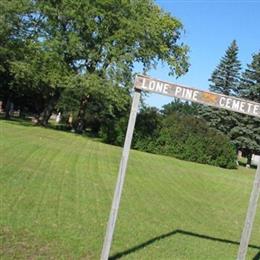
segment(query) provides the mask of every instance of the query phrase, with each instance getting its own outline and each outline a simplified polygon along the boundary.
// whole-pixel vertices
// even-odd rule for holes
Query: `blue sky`
[[[190,51],[189,55],[191,65],[188,73],[178,79],[168,76],[168,71],[167,66],[158,65],[157,69],[149,71],[149,75],[156,78],[191,86],[201,89],[208,89],[209,84],[208,79],[233,39],[237,41],[239,48],[239,58],[244,69],[250,61],[253,53],[260,51],[260,0],[254,1],[245,0],[241,1],[217,0],[206,1],[186,0],[181,1],[169,0],[156,0],[157,4],[177,18],[183,23],[185,32],[180,40],[189,45]],[[172,98],[152,94],[145,98],[145,103],[151,106],[155,106],[159,107],[170,102]]]

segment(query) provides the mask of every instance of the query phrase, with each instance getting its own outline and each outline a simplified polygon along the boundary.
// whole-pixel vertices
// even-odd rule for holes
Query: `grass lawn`
[[[64,132],[41,128],[15,122],[1,121],[0,122],[0,203],[0,259],[99,259],[114,189],[121,152],[121,148],[104,144],[96,140]],[[236,170],[229,170],[183,161],[168,157],[149,154],[131,150],[129,165],[111,253],[112,259],[184,259],[235,259],[245,216],[255,170],[243,168]],[[260,209],[259,206],[248,253],[248,259],[260,259]]]

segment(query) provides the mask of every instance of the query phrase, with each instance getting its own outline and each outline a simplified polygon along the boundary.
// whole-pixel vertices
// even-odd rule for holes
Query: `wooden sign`
[[[101,260],[108,260],[113,237],[117,217],[122,193],[123,187],[131,144],[141,92],[142,90],[187,100],[198,103],[237,112],[257,117],[260,117],[260,104],[254,102],[219,94],[203,91],[196,89],[155,79],[145,76],[140,75],[136,77],[135,84],[135,89],[125,140],[118,172],[118,176],[113,199],[112,205],[108,222],[101,255]],[[258,166],[252,191],[245,223],[240,242],[240,245],[237,257],[238,260],[243,260],[245,259],[254,221],[258,201],[260,193],[260,163]]]
[[[215,93],[203,91],[196,89],[184,86],[177,84],[170,83],[155,79],[145,76],[137,76],[135,83],[135,88],[150,92],[156,93],[172,97],[174,97],[194,102],[219,108],[224,108],[224,109],[249,115],[257,117],[260,117],[260,104],[255,102],[233,97]]]

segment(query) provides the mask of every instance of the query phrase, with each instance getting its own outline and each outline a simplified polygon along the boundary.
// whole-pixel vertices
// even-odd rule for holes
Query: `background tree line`
[[[147,107],[142,108],[137,119],[136,128],[136,132],[134,138],[134,148],[141,150],[156,153],[171,155],[182,159],[221,166],[221,167],[232,168],[236,167],[236,155],[240,150],[247,159],[247,165],[251,164],[252,154],[260,154],[260,119],[228,111],[181,101],[177,99],[165,106],[160,110],[155,108]],[[247,67],[241,74],[241,65],[238,59],[238,46],[234,40],[228,48],[216,69],[213,72],[210,79],[210,90],[214,92],[248,99],[259,102],[260,86],[260,53],[253,54],[251,63],[247,65]],[[119,131],[117,143],[122,143],[124,132]]]
[[[241,64],[238,58],[238,47],[236,41],[233,41],[226,51],[219,64],[213,72],[210,79],[210,90],[215,92],[247,99],[260,103],[260,52],[253,54],[251,63],[247,65],[247,66],[243,72],[241,72]],[[208,122],[209,126],[214,128],[221,132],[230,138],[231,142],[236,148],[237,152],[239,149],[247,158],[247,164],[251,165],[252,154],[260,154],[260,119],[255,117],[247,116],[225,110],[221,110],[208,107],[201,107],[198,114]]]
[[[10,112],[14,109],[20,111],[20,117],[35,116],[38,125],[47,126],[51,115],[60,111],[63,117],[61,127],[81,133],[88,131],[100,136],[108,143],[119,144],[123,142],[130,108],[135,64],[141,65],[144,73],[161,61],[167,64],[171,75],[180,76],[188,71],[188,47],[181,42],[183,27],[181,22],[157,6],[154,2],[149,0],[140,1],[94,0],[96,1],[50,0],[15,0],[11,1],[3,0],[0,4],[0,98],[3,103],[6,119],[10,118]],[[184,159],[217,165],[230,168],[235,167],[235,150],[241,149],[247,156],[260,151],[259,120],[225,111],[217,110],[192,104],[175,101],[160,110],[143,106],[138,116],[133,144],[136,149],[175,156]],[[212,75],[210,89],[215,92],[247,98],[260,102],[260,53],[253,54],[252,62],[241,75],[241,66],[238,60],[238,47],[234,40]]]

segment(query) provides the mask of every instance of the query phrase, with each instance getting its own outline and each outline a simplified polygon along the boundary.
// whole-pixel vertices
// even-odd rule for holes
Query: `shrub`
[[[164,118],[158,138],[154,147],[156,147],[154,153],[164,154],[176,157],[181,159],[218,166],[226,168],[236,168],[236,152],[234,147],[230,143],[228,138],[219,132],[208,127],[205,121],[191,116],[174,113]]]
[[[178,112],[176,113],[162,114],[155,108],[146,107],[141,110],[137,117],[132,146],[135,149],[147,152],[172,156],[181,159],[201,163],[213,165],[225,168],[236,168],[236,152],[229,139],[224,135],[216,130],[209,127],[204,120],[197,118],[193,115],[190,115]],[[101,128],[101,135],[106,142],[112,143],[118,145],[122,145],[123,143],[127,126],[127,117],[122,117],[122,118],[104,127]]]

